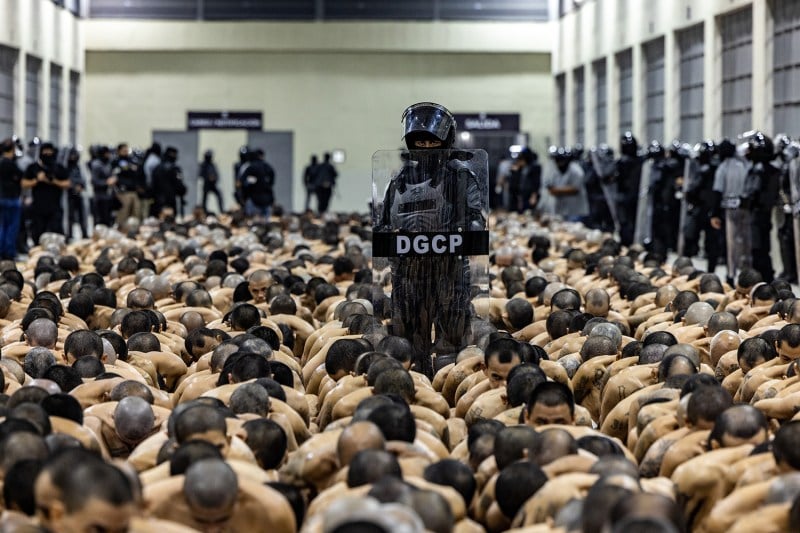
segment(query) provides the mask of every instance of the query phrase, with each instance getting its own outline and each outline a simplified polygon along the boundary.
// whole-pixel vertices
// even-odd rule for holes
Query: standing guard
[[[685,223],[682,227],[684,243],[683,255],[691,257],[696,256],[699,251],[700,237],[702,232],[705,253],[707,260],[707,272],[712,273],[722,261],[724,245],[724,238],[721,229],[715,229],[711,224],[711,217],[715,202],[713,187],[718,162],[716,144],[711,140],[707,140],[696,145],[694,149],[695,158],[691,160],[687,158],[687,170],[685,174],[687,207]]]
[[[775,156],[774,144],[771,139],[760,131],[756,131],[743,134],[747,141],[746,157],[751,163],[746,184],[746,191],[751,199],[753,216],[752,223],[752,265],[754,269],[760,272],[764,281],[768,283],[774,279],[774,272],[771,257],[771,246],[772,212],[778,201],[778,193],[780,182],[780,170],[771,164]]]
[[[636,221],[638,196],[639,194],[642,165],[643,160],[638,153],[638,142],[629,130],[623,134],[620,141],[620,158],[617,162],[617,215],[619,223],[620,243],[629,247],[633,242]]]
[[[634,243],[643,245],[647,249],[651,247],[653,232],[652,224],[653,218],[653,191],[652,184],[659,180],[665,154],[663,146],[656,140],[652,140],[647,150],[646,161],[643,163],[638,197],[636,223],[634,237]]]
[[[780,173],[779,204],[777,208],[778,239],[783,270],[777,277],[795,284],[798,280],[797,272],[798,264],[796,260],[795,231],[796,218],[793,213],[796,202],[796,184],[792,183],[792,169],[800,147],[785,134],[779,134],[775,140],[777,156],[773,163]]]
[[[793,142],[788,149],[788,154],[790,159],[788,176],[791,198],[791,213],[793,225],[793,235],[795,239],[793,243],[795,256],[795,264],[798,270],[794,273],[800,281],[800,247],[796,240],[800,234],[800,144]]]
[[[416,371],[433,376],[434,364],[431,356],[435,352],[437,369],[453,361],[456,354],[470,342],[472,312],[470,301],[474,293],[488,290],[488,233],[487,220],[488,198],[488,161],[484,150],[454,150],[456,123],[451,113],[439,104],[424,102],[407,107],[402,117],[403,137],[408,151],[378,151],[373,157],[373,248],[374,267],[378,271],[387,266],[391,268],[392,333],[407,338],[412,344]],[[379,187],[385,187],[383,197],[378,196]]]
[[[78,224],[81,234],[81,238],[84,239],[88,237],[87,226],[87,219],[84,204],[84,193],[86,189],[86,180],[80,167],[80,153],[75,147],[68,147],[64,150],[66,154],[64,165],[66,168],[70,182],[67,198],[67,205],[68,213],[67,238],[71,240],[73,236],[74,224]]]
[[[601,144],[591,151],[590,156],[592,173],[587,179],[587,192],[589,196],[590,208],[590,217],[593,221],[593,227],[603,231],[620,232],[620,223],[617,210],[617,167],[612,148],[606,144]]]

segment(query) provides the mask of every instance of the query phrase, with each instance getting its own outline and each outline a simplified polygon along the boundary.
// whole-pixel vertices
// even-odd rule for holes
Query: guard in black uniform
[[[32,189],[32,200],[31,236],[34,243],[38,243],[42,234],[48,231],[64,235],[62,202],[64,191],[70,187],[69,177],[66,169],[56,163],[57,151],[53,143],[42,143],[39,160],[28,166],[25,176],[27,180],[35,180],[35,184]]]
[[[677,238],[679,229],[680,207],[680,200],[676,193],[681,190],[684,164],[678,143],[674,142],[666,154],[662,151],[661,155],[653,160],[654,169],[651,178],[653,199],[652,252],[657,253],[659,257],[666,258],[668,250],[675,250],[677,246]]]
[[[68,239],[72,239],[73,233],[73,225],[78,223],[81,233],[81,238],[84,239],[88,237],[86,221],[86,214],[84,206],[84,192],[86,188],[86,180],[80,167],[79,161],[80,155],[77,149],[69,147],[66,159],[66,168],[70,182],[67,205],[68,211],[68,218],[67,235]]]
[[[638,153],[638,142],[629,130],[623,134],[620,141],[620,158],[617,162],[617,212],[621,244],[627,246],[632,245],[635,229],[638,199],[643,159]]]
[[[696,160],[695,170],[692,176],[685,177],[689,182],[687,188],[687,199],[688,206],[686,223],[683,229],[685,241],[685,256],[693,257],[699,253],[700,236],[702,232],[707,264],[707,272],[713,273],[718,265],[723,262],[724,252],[724,234],[722,229],[715,228],[710,224],[717,200],[713,187],[717,168],[719,163],[716,146],[713,140],[707,140],[695,146]]]
[[[775,156],[774,145],[771,139],[760,131],[756,131],[751,133],[745,134],[748,144],[746,157],[752,162],[747,182],[751,183],[753,211],[752,228],[752,246],[753,268],[760,272],[765,282],[769,283],[775,278],[770,254],[771,250],[772,209],[778,204],[778,192],[781,178],[780,170],[771,164]]]
[[[781,134],[776,137],[775,141],[777,156],[772,164],[780,171],[780,181],[778,215],[779,224],[778,233],[778,238],[783,270],[777,277],[793,283],[798,283],[796,258],[792,193],[790,179],[790,164],[797,155],[797,147],[787,135]]]
[[[616,208],[616,187],[617,171],[613,148],[605,144],[601,144],[592,150],[582,164],[585,175],[585,181],[589,205],[589,218],[586,225],[593,229],[598,229],[605,232],[614,232],[617,225]]]
[[[186,194],[187,190],[183,180],[181,168],[177,165],[178,151],[175,147],[168,147],[165,151],[161,163],[153,170],[153,191],[154,201],[152,206],[151,216],[159,217],[162,216],[167,208],[171,210],[171,216],[176,217],[180,214],[178,208],[178,201]]]
[[[486,214],[488,203],[488,167],[485,173],[486,183],[481,183],[470,167],[471,152],[452,150],[455,137],[456,125],[452,114],[440,104],[425,102],[410,106],[403,114],[403,138],[409,151],[403,154],[402,168],[390,181],[382,202],[376,201],[374,236],[375,256],[382,256],[381,246],[390,242],[389,262],[392,272],[392,333],[409,339],[413,347],[415,369],[429,376],[433,374],[432,353],[437,355],[436,368],[452,361],[456,354],[469,342],[471,311],[470,307],[471,287],[470,263],[467,256],[488,254],[488,236]]]

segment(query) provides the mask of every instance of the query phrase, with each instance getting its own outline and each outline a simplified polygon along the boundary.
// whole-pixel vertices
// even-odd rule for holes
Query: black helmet
[[[778,155],[784,160],[789,160],[794,159],[796,150],[790,148],[793,143],[791,137],[784,133],[780,133],[775,136],[774,145],[776,155]]]
[[[526,164],[531,164],[538,159],[538,155],[526,145],[519,153],[518,157],[526,162]]]
[[[584,152],[584,147],[582,143],[577,143],[573,145],[571,150],[575,159],[577,160],[579,159],[583,156]]]
[[[626,131],[621,137],[620,142],[620,150],[623,155],[631,156],[632,157],[637,155],[638,148],[638,144],[636,139],[630,131]]]
[[[553,159],[554,159],[556,163],[569,163],[571,160],[573,155],[569,147],[558,147],[553,155]]]
[[[665,151],[663,147],[658,140],[652,140],[648,148],[648,157],[653,158],[660,158],[665,155]]]
[[[592,161],[595,172],[602,177],[608,177],[613,175],[616,169],[616,162],[614,159],[614,151],[608,144],[601,144],[592,150]]]
[[[596,147],[593,151],[596,151],[600,155],[607,158],[614,158],[614,153],[613,149],[608,144],[602,143]]]
[[[717,150],[720,157],[722,160],[732,157],[736,156],[736,146],[731,140],[727,138],[722,139],[717,146]]]
[[[21,157],[24,153],[24,146],[21,138],[15,134],[12,137],[12,141],[15,146],[15,157]]]
[[[691,146],[686,143],[681,143],[681,141],[677,138],[672,141],[670,148],[670,152],[672,157],[676,157],[680,159],[684,159],[691,156]]]
[[[249,146],[245,145],[244,145],[239,148],[239,156],[240,162],[244,163],[245,162],[247,161],[250,155],[251,150],[250,150]]]
[[[774,158],[775,152],[773,143],[771,139],[760,131],[756,131],[751,134],[747,135],[747,143],[748,145],[747,158],[755,162],[766,162],[770,161]]]
[[[791,137],[784,133],[780,133],[775,136],[774,144],[776,153],[780,153],[781,152],[792,143]]]
[[[715,142],[711,138],[706,140],[702,141],[696,145],[694,149],[698,154],[707,153],[712,153],[710,154],[716,153],[717,147]]]
[[[41,143],[40,148],[40,152],[45,151],[52,151],[54,155],[58,153],[58,149],[57,148],[53,143],[48,141],[49,142],[45,142]]]
[[[710,162],[712,157],[716,154],[717,149],[716,145],[713,140],[708,139],[697,144],[694,149],[697,155],[697,159],[702,163],[706,163]]]
[[[401,120],[403,127],[403,139],[406,143],[407,147],[411,149],[415,148],[414,142],[428,140],[434,141],[438,139],[442,144],[442,148],[448,148],[452,146],[455,140],[456,124],[454,117],[444,106],[430,102],[422,102],[409,106],[404,112]]]

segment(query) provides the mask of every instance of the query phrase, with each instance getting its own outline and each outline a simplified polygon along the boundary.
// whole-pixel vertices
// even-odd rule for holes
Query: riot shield
[[[800,159],[794,158],[789,165],[789,176],[791,200],[791,214],[793,218],[794,242],[794,249],[798,278],[800,281]]]
[[[677,246],[677,253],[680,257],[684,255],[686,238],[685,237],[688,207],[687,198],[687,194],[695,185],[698,178],[699,170],[698,162],[690,157],[686,157],[684,167],[681,191],[676,193],[680,200],[679,222],[679,226]]]
[[[392,299],[391,332],[408,339],[412,343],[417,363],[435,353],[439,355],[454,354],[471,342],[471,320],[474,316],[472,299],[489,297],[488,263],[489,247],[488,217],[489,195],[487,153],[481,150],[377,151],[373,156],[372,204],[373,208],[373,278]]]
[[[597,151],[591,151],[591,159],[594,169],[598,176],[602,191],[611,215],[616,233],[620,231],[620,224],[617,209],[617,185],[614,179],[616,171],[616,163],[611,152],[610,157],[601,157]]]
[[[652,241],[652,221],[653,207],[652,202],[651,179],[654,170],[652,160],[648,160],[643,164],[638,197],[637,211],[634,238],[634,242],[647,246]]]

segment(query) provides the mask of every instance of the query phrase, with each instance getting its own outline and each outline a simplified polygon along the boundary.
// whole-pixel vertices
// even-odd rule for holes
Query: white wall
[[[26,56],[31,55],[42,59],[42,70],[40,74],[39,117],[40,135],[45,136],[49,133],[50,113],[50,62],[62,66],[61,123],[61,139],[67,139],[69,124],[68,108],[70,71],[83,73],[83,39],[80,21],[65,9],[56,7],[51,0],[0,0],[0,44],[16,49],[19,53],[16,67],[15,104],[14,129],[21,135],[25,133],[25,100],[26,96],[25,77]]]
[[[642,51],[643,44],[660,37],[665,37],[665,125],[664,140],[672,139],[679,132],[679,53],[675,35],[681,30],[702,23],[705,31],[704,133],[705,138],[719,138],[722,133],[721,100],[721,42],[718,22],[721,15],[753,5],[753,54],[752,127],[770,132],[772,127],[772,88],[771,75],[772,53],[770,26],[770,12],[766,0],[588,0],[580,7],[556,21],[556,45],[553,50],[553,74],[566,73],[568,102],[574,90],[573,73],[575,68],[585,64],[586,126],[587,144],[603,143],[606,139],[594,139],[593,109],[595,88],[591,73],[591,62],[607,57],[608,104],[607,113],[608,139],[618,139],[617,120],[619,111],[615,86],[617,73],[614,55],[632,47],[634,58],[634,126],[639,128],[634,133],[641,136],[644,124],[644,90],[645,68]],[[572,106],[567,105],[567,125],[574,124]],[[567,143],[574,142],[574,128],[568,126]]]
[[[90,20],[86,22],[86,106],[84,143],[126,141],[145,146],[153,129],[185,129],[187,110],[263,110],[265,130],[295,131],[294,209],[302,206],[303,196],[300,174],[310,154],[344,148],[348,160],[338,168],[341,176],[339,195],[333,199],[333,209],[364,209],[369,191],[371,156],[375,150],[400,147],[400,113],[411,103],[427,100],[439,101],[455,112],[520,112],[522,130],[530,133],[537,148],[543,150],[553,122],[552,91],[549,56],[551,27],[548,23],[285,23],[130,22]],[[227,147],[209,146],[214,137],[203,137],[202,148],[216,148],[221,171],[227,172],[236,154],[229,151],[235,140],[227,136]]]

